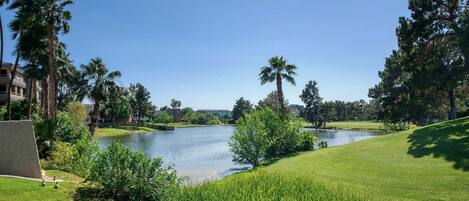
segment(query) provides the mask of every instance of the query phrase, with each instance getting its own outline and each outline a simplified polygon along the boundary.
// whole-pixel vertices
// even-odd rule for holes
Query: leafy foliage
[[[237,100],[236,100],[235,104],[233,108],[233,119],[235,122],[239,119],[244,116],[245,113],[248,113],[252,111],[252,107],[253,107],[250,101],[245,99],[242,97]]]
[[[143,152],[133,152],[129,148],[117,143],[113,143],[104,150],[99,152],[93,162],[89,176],[86,179],[87,182],[96,183],[101,187],[104,197],[125,200],[167,200],[175,196],[179,193],[180,182],[177,178],[175,171],[171,168],[164,168],[162,162],[162,158],[150,158],[145,156]]]
[[[173,120],[173,118],[168,112],[164,111],[159,111],[156,115],[154,119],[154,122],[157,123],[171,123]]]
[[[305,87],[300,96],[301,100],[305,103],[305,109],[304,116],[305,120],[313,124],[313,127],[318,128],[322,127],[324,122],[324,118],[320,116],[320,106],[322,102],[322,99],[319,94],[319,90],[317,86],[317,82],[315,81],[309,81],[305,86]]]
[[[230,137],[229,142],[230,150],[233,154],[233,161],[242,164],[252,164],[253,166],[257,166],[261,160],[265,159],[266,155],[266,151],[270,143],[267,137],[267,133],[261,118],[262,114],[258,113],[248,114],[245,117],[238,120],[236,130]]]
[[[313,150],[313,147],[315,138],[311,132],[306,132],[302,130],[303,126],[303,121],[294,120],[290,117],[284,118],[270,109],[265,108],[254,111],[252,114],[246,114],[245,118],[238,120],[235,133],[230,137],[229,144],[234,157],[235,162],[243,164],[251,164],[257,166],[261,160],[276,158],[281,156],[295,153],[299,151]]]

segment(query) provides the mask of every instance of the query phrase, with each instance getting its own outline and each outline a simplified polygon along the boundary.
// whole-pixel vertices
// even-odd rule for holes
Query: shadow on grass
[[[73,200],[78,201],[92,201],[103,200],[102,196],[100,193],[100,192],[99,188],[95,188],[87,186],[83,186],[85,187],[78,187],[75,192],[73,199]]]
[[[412,134],[408,136],[408,142],[411,144],[408,150],[408,154],[418,158],[432,155],[436,158],[443,158],[453,163],[453,169],[460,169],[464,171],[469,171],[469,118],[462,119],[453,121],[423,128],[415,130]]]

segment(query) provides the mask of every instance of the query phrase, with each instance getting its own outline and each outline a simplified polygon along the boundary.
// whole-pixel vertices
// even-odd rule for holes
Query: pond
[[[164,158],[166,165],[171,165],[175,167],[179,176],[187,176],[193,182],[198,182],[210,179],[216,179],[244,170],[251,168],[245,165],[237,165],[232,162],[232,158],[227,141],[229,137],[234,131],[236,127],[230,126],[211,126],[209,127],[176,128],[174,131],[157,131],[151,134],[137,134],[118,136],[98,138],[97,141],[103,149],[113,141],[118,141],[131,147],[135,150],[141,150],[147,155],[153,157],[160,156]],[[318,142],[323,140],[328,142],[328,146],[335,146],[369,138],[377,135],[377,133],[366,131],[328,130],[312,130],[314,135],[318,136]]]

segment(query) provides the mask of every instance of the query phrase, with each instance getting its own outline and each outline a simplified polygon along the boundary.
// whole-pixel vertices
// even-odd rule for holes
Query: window
[[[6,85],[0,85],[0,93],[6,93],[7,89]]]

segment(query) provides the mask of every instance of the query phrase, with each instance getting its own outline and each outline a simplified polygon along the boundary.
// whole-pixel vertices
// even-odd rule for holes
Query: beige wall
[[[13,175],[34,178],[42,178],[35,136],[33,130],[33,126],[31,121],[0,121],[0,175]]]

